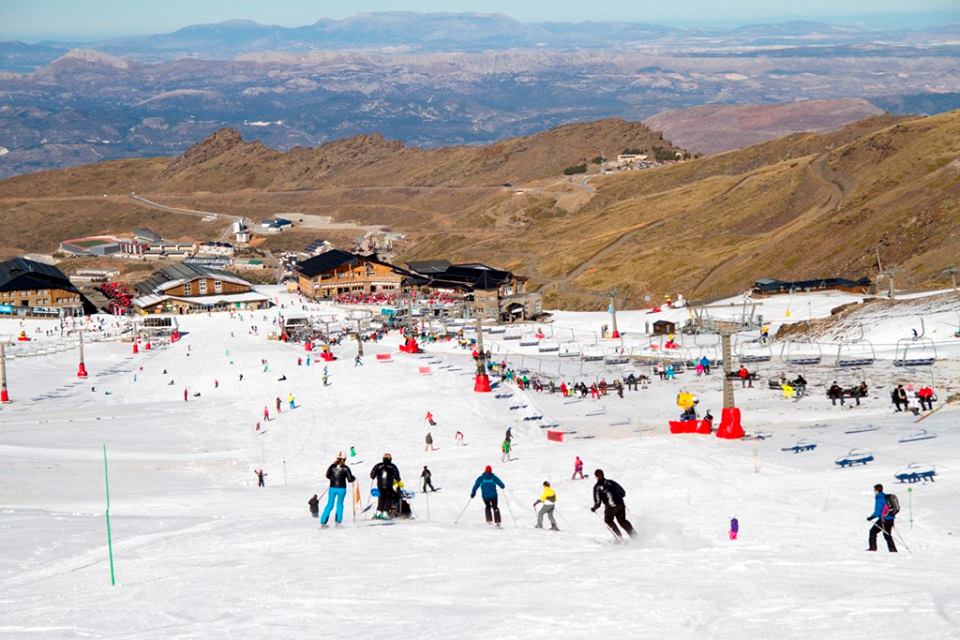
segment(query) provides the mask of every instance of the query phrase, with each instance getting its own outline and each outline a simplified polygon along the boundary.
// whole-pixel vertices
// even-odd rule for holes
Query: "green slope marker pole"
[[[112,537],[110,521],[110,504],[109,481],[108,473],[106,445],[103,444],[104,469],[105,477],[106,499],[106,513],[105,511],[107,534],[111,584],[115,586],[116,582],[115,577],[114,558],[112,548]]]

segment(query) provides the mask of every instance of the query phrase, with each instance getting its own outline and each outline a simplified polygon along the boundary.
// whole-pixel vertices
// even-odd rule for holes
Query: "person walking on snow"
[[[267,474],[261,469],[255,470],[255,474],[258,478],[258,487],[265,487],[265,483],[264,479]]]
[[[326,504],[320,520],[322,528],[326,528],[330,514],[336,501],[336,509],[335,522],[338,527],[342,524],[344,501],[347,489],[347,483],[353,483],[355,479],[350,469],[345,463],[345,456],[341,451],[335,461],[327,470],[326,477],[330,483]]]
[[[436,489],[433,487],[431,477],[432,479],[432,473],[425,464],[421,474],[423,489],[422,488],[423,493],[427,493],[428,486],[431,492],[436,492]]]
[[[389,519],[391,511],[396,509],[397,497],[395,492],[394,485],[401,480],[399,470],[393,463],[391,453],[385,453],[381,462],[376,464],[371,471],[370,478],[376,480],[379,493],[377,511],[373,518],[378,519]]]
[[[501,516],[498,504],[498,499],[497,486],[505,490],[505,485],[492,471],[492,467],[487,465],[483,473],[476,480],[471,492],[471,500],[475,497],[479,489],[485,506],[485,519],[488,524],[494,524],[499,528],[501,525]]]
[[[867,521],[877,520],[872,525],[869,533],[868,546],[868,551],[877,551],[877,535],[882,532],[889,552],[898,552],[892,536],[895,518],[899,510],[899,503],[895,495],[884,493],[882,484],[878,484],[874,486],[875,496],[875,504],[873,514],[867,517]]]
[[[625,493],[624,489],[616,482],[605,478],[604,473],[601,469],[595,470],[596,483],[593,490],[594,504],[591,511],[595,512],[604,505],[604,521],[611,531],[618,539],[622,540],[622,534],[615,523],[618,523],[630,537],[636,537],[636,533],[631,524],[626,518],[626,509],[624,501]]]
[[[543,490],[538,500],[533,504],[534,508],[541,504],[543,505],[538,512],[536,528],[543,528],[543,519],[545,515],[550,521],[551,525],[550,529],[554,531],[559,531],[553,513],[556,502],[556,493],[551,487],[549,481],[543,481]]]
[[[576,456],[575,463],[575,467],[573,475],[571,479],[586,479],[586,477],[583,473],[583,463],[579,456]]]
[[[437,449],[433,445],[433,440],[432,433],[428,432],[425,438],[425,451],[434,451]]]

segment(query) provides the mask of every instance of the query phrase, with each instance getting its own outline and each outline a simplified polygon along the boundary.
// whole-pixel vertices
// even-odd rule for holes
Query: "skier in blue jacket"
[[[497,486],[505,490],[505,485],[492,471],[492,467],[488,465],[485,469],[484,473],[477,478],[471,492],[471,500],[475,497],[477,491],[479,488],[485,507],[485,517],[488,524],[494,523],[499,528],[501,525],[501,516],[498,504],[498,499]]]
[[[875,494],[875,506],[873,514],[867,517],[868,521],[877,520],[872,525],[869,534],[869,544],[868,551],[877,551],[877,535],[882,532],[889,552],[897,552],[892,533],[895,517],[899,507],[895,500],[892,501],[897,510],[891,509],[891,501],[888,500],[888,496],[884,493],[882,483],[874,486]]]

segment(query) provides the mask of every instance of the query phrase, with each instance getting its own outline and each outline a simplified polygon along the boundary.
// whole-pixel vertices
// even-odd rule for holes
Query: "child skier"
[[[319,518],[319,502],[318,495],[314,494],[310,500],[308,501],[311,517],[315,518]]]
[[[536,528],[543,528],[543,519],[545,515],[550,521],[551,525],[550,529],[554,531],[559,531],[553,515],[556,502],[556,493],[551,487],[549,481],[543,481],[543,490],[538,500],[533,504],[534,508],[541,504],[543,505],[538,512]]]

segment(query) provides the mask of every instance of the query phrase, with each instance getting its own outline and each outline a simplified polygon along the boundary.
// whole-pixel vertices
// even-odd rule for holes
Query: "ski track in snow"
[[[426,357],[400,355],[396,332],[380,344],[365,344],[364,367],[353,367],[354,343],[333,347],[340,360],[328,364],[331,387],[320,384],[324,363],[296,366],[303,346],[265,340],[278,309],[231,319],[226,315],[179,317],[185,338],[132,357],[129,343],[94,343],[85,348],[89,380],[77,382],[75,353],[12,359],[7,366],[13,404],[0,406],[0,638],[282,638],[324,635],[357,639],[385,633],[402,638],[738,638],[956,638],[960,622],[957,540],[960,535],[960,413],[950,406],[921,423],[891,410],[888,391],[896,381],[935,385],[941,400],[958,387],[960,346],[949,345],[955,306],[929,305],[926,325],[942,358],[934,368],[906,371],[890,366],[891,347],[880,347],[876,366],[850,372],[823,365],[802,369],[811,384],[809,396],[795,403],[766,388],[766,377],[795,370],[776,362],[758,365],[763,378],[754,390],[735,388],[747,430],[772,432],[769,440],[728,442],[705,436],[670,436],[665,421],[676,418],[675,395],[683,387],[719,417],[720,375],[697,379],[690,370],[673,382],[652,381],[648,389],[575,402],[502,384],[491,394],[473,394],[470,356],[451,344],[428,344]],[[418,519],[389,526],[366,526],[370,469],[384,451],[391,451],[409,489],[418,489],[424,463],[441,491],[411,500]],[[355,524],[348,496],[344,528],[320,530],[305,501],[325,489],[324,472],[336,454],[353,446],[364,463],[353,467],[362,496]],[[592,480],[570,480],[575,455],[622,484],[638,538],[618,546],[591,507]],[[899,554],[864,553],[875,482],[898,494],[903,508],[895,529],[906,543]],[[615,374],[505,341],[502,335],[486,337],[498,358],[544,373]],[[456,524],[474,479],[488,463],[508,486],[501,495],[502,531],[485,526],[478,496]],[[854,296],[826,293],[764,299],[766,318],[821,316]],[[871,383],[871,394],[858,409],[831,407],[821,385],[863,377]],[[558,312],[550,329],[588,342],[607,314]],[[878,345],[893,345],[915,321],[879,313],[864,320],[866,335]],[[533,505],[546,478],[558,492],[559,533],[536,530]],[[683,309],[657,314],[618,312],[626,347],[649,344],[639,333],[647,321],[687,317]],[[110,586],[104,515],[103,443],[110,457],[111,519],[118,585]],[[892,474],[913,461],[937,465],[936,483],[898,484]],[[874,452],[874,463],[840,470],[833,461],[855,447]],[[516,461],[500,463],[500,445],[507,426],[513,427]],[[549,443],[540,424],[557,422],[568,433],[565,443]],[[818,443],[816,450],[797,454],[782,451],[802,438]],[[922,427],[938,438],[906,443],[898,440]],[[726,540],[731,515],[741,520],[740,540]],[[438,451],[424,452],[425,432],[432,431]],[[255,468],[267,471],[267,488],[256,488]],[[266,404],[275,418],[254,430]],[[16,321],[2,320],[0,332],[13,333]],[[390,352],[394,362],[378,362],[373,354]],[[203,394],[183,402],[183,388]],[[294,298],[270,287],[289,307]],[[296,396],[297,409],[287,409],[288,392]],[[878,430],[846,434],[869,424]],[[455,445],[457,429],[469,446]],[[276,396],[285,408],[274,416]],[[429,410],[439,425],[426,425]]]

